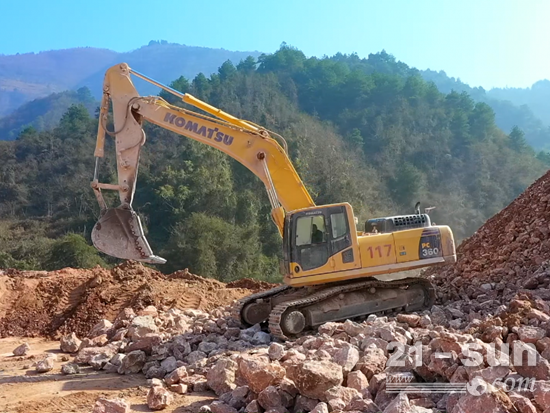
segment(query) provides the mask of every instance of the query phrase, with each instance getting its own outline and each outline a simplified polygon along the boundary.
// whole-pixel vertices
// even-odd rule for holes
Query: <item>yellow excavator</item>
[[[105,73],[95,154],[95,172],[91,184],[100,206],[100,216],[92,231],[92,242],[97,249],[113,257],[163,265],[167,260],[154,254],[144,235],[140,219],[132,207],[136,184],[140,152],[146,140],[142,122],[147,121],[220,150],[243,164],[264,183],[272,208],[271,216],[282,238],[283,252],[284,282],[282,286],[245,297],[235,307],[235,315],[245,327],[260,323],[267,326],[271,334],[284,340],[293,338],[326,322],[360,318],[373,314],[419,311],[432,306],[435,296],[433,285],[426,278],[412,277],[384,281],[374,277],[457,261],[453,232],[447,225],[433,225],[429,215],[418,210],[411,214],[369,219],[361,232],[351,205],[347,202],[316,206],[289,158],[286,142],[281,136],[249,121],[236,118],[186,93],[181,93],[132,69],[124,62],[109,68]],[[103,157],[106,132],[115,139],[118,184],[99,183],[98,178],[99,159]],[[140,96],[132,82],[131,74],[172,94],[205,114],[172,105],[160,96]],[[117,190],[121,199],[118,207],[108,209],[101,190]],[[108,131],[108,118],[111,103],[114,131]]]

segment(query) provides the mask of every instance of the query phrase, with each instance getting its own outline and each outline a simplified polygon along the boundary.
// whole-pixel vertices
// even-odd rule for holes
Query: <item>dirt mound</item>
[[[550,297],[547,289],[550,284],[550,273],[543,264],[550,259],[550,171],[529,187],[507,207],[486,222],[475,234],[465,241],[457,248],[458,260],[454,265],[426,270],[423,274],[431,277],[438,290],[438,302],[443,303],[459,300],[474,300],[488,304],[487,310],[493,309],[495,304],[506,304],[519,292],[527,293],[536,289],[538,295]]]
[[[250,289],[237,283],[228,288],[225,284],[216,280],[203,278],[184,270],[168,275],[164,274],[135,262],[126,262],[109,271],[98,267],[89,270],[67,269],[50,272],[5,271],[0,277],[0,336],[49,336],[55,338],[74,331],[80,336],[85,336],[93,325],[102,319],[113,320],[123,308],[130,307],[138,311],[151,304],[160,308],[169,308],[211,310],[217,307],[227,305],[240,298],[255,292],[262,288],[263,284],[257,283]]]
[[[247,278],[242,279],[231,282],[226,285],[226,288],[242,288],[251,290],[256,291],[261,291],[270,289],[274,288],[278,286],[278,284],[272,284],[264,281]]]

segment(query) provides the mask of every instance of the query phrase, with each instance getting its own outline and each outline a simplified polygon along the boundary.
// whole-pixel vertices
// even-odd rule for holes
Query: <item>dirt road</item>
[[[107,373],[103,371],[95,371],[88,367],[81,368],[81,373],[69,376],[61,374],[62,354],[59,350],[59,342],[37,338],[25,339],[12,337],[0,339],[0,413],[89,413],[98,397],[124,397],[130,404],[131,410],[135,412],[151,412],[146,403],[147,389],[145,376],[141,374],[122,376],[115,373]],[[175,400],[171,406],[163,411],[169,413],[197,412],[199,408],[215,399],[215,394],[209,392],[200,394],[196,393],[184,395],[174,394]],[[58,359],[53,370],[47,373],[38,374],[34,370],[33,363],[42,358],[47,353],[55,353]],[[26,357],[14,357],[11,350],[26,341],[32,349]]]

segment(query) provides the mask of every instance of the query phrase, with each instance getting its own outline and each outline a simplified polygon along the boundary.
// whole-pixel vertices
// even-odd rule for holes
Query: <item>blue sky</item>
[[[84,46],[107,48],[118,51],[129,51],[146,44],[151,40],[164,40],[188,45],[238,50],[274,52],[283,41],[300,49],[308,56],[332,55],[337,52],[349,53],[356,52],[361,58],[385,49],[399,60],[420,69],[444,70],[450,76],[456,77],[473,86],[494,87],[528,87],[538,80],[550,77],[550,0],[462,0],[385,0],[314,0],[278,0],[274,1],[216,0],[212,1],[166,0],[162,1],[128,0],[28,0],[21,2],[2,1],[0,17],[0,54],[12,54]]]

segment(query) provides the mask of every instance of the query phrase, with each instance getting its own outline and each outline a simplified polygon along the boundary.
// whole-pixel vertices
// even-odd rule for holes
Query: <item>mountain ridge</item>
[[[207,76],[216,72],[224,62],[229,61],[235,64],[251,56],[255,58],[265,54],[258,51],[231,51],[221,48],[211,48],[152,40],[148,44],[127,52],[118,52],[104,48],[84,47],[25,53],[14,55],[0,55],[0,123],[4,125],[0,139],[12,139],[24,125],[9,117],[24,104],[43,98],[51,99],[52,94],[87,87],[95,99],[100,100],[104,73],[112,65],[123,62],[166,85],[180,77],[191,79],[201,72]],[[467,93],[476,101],[489,104],[495,113],[497,125],[506,133],[510,133],[516,125],[524,132],[527,142],[537,150],[550,150],[550,115],[545,115],[544,103],[550,96],[550,80],[537,81],[530,89],[514,88],[485,90],[481,87],[473,87],[456,78],[448,76],[444,70],[435,71],[430,69],[419,70],[399,61],[393,67],[388,65],[390,55],[383,51],[362,59],[355,54],[348,55],[336,54],[331,59],[346,59],[348,64],[361,66],[367,60],[372,66],[372,70],[383,72],[390,66],[404,77],[418,72],[426,81],[432,81],[442,93],[449,93],[453,90]],[[136,77],[135,84],[139,93],[145,95],[157,95],[160,89]],[[15,125],[10,129],[6,129],[5,125]],[[53,121],[58,120],[60,110]],[[25,118],[16,113],[18,119]]]
[[[258,57],[261,53],[257,51],[232,51],[157,41],[152,41],[148,44],[127,52],[119,53],[106,48],[81,47],[11,55],[0,55],[0,116],[7,116],[24,103],[56,93],[85,87],[89,88],[95,98],[99,100],[105,70],[112,65],[125,61],[131,66],[139,66],[140,71],[154,77],[160,82],[167,83],[182,75],[192,77],[203,71],[206,75],[215,73],[224,61],[229,60],[236,63],[249,56]],[[153,87],[143,87],[143,93],[150,94],[159,92]],[[145,86],[138,81],[135,86]]]

